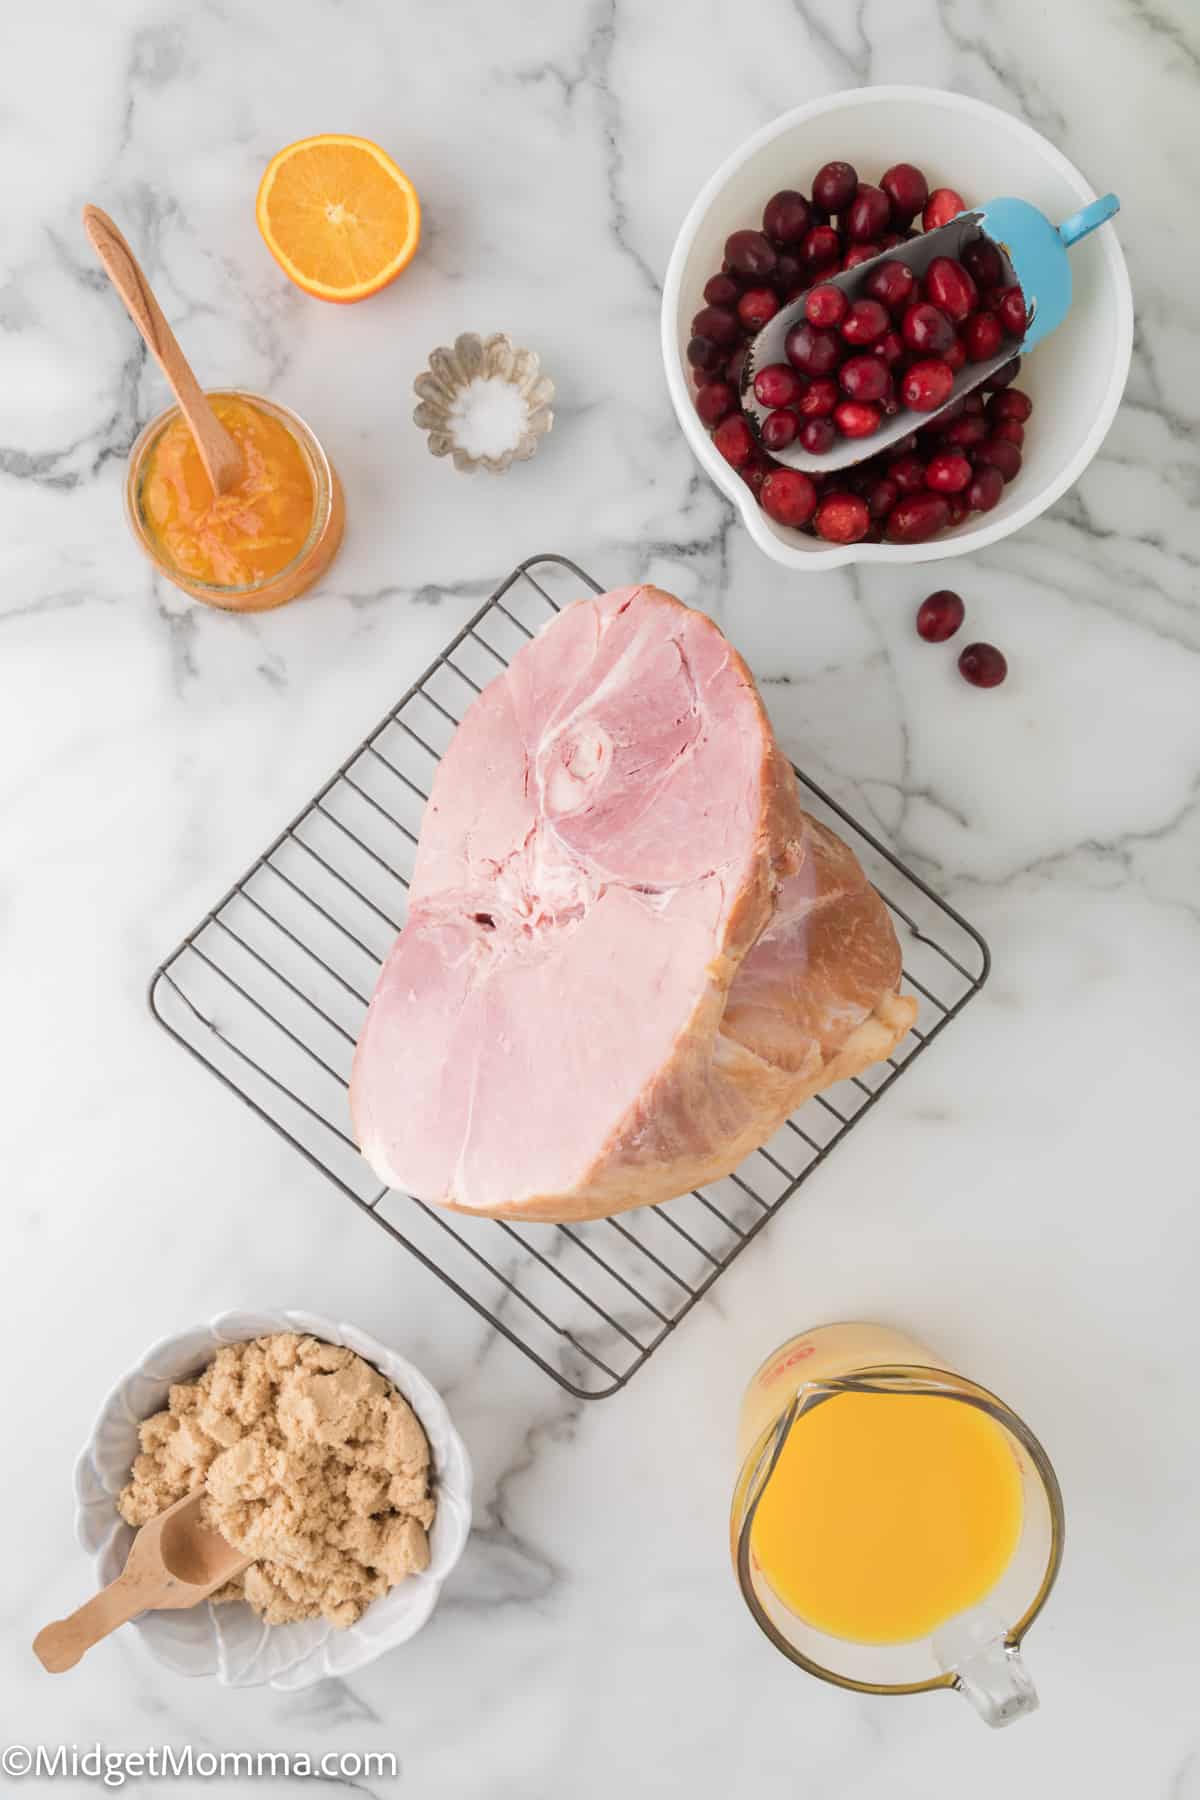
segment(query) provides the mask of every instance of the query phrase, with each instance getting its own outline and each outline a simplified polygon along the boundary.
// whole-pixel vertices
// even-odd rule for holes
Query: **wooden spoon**
[[[87,1650],[118,1627],[144,1611],[190,1608],[203,1600],[255,1561],[230,1545],[221,1534],[201,1524],[200,1511],[206,1494],[203,1489],[183,1498],[140,1529],[132,1544],[124,1571],[113,1582],[66,1619],[49,1624],[37,1636],[32,1647],[45,1668],[54,1674],[75,1666]]]
[[[215,493],[227,492],[242,475],[243,459],[236,442],[216,416],[178,344],[129,245],[109,215],[90,203],[83,208],[84,229],[99,259],[149,349],[157,361],[173,391],[194,438]]]

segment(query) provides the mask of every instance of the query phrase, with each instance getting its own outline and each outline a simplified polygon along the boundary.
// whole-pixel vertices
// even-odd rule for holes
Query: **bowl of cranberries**
[[[705,469],[735,503],[758,546],[786,566],[814,570],[852,561],[920,561],[952,556],[993,542],[1030,522],[1076,481],[1101,444],[1121,399],[1133,345],[1129,276],[1114,233],[1098,233],[1073,252],[1074,302],[1066,320],[1026,361],[1020,358],[1026,301],[991,245],[983,238],[914,272],[888,253],[982,201],[1013,193],[1062,218],[1094,197],[1094,190],[1058,150],[1019,119],[961,95],[909,87],[877,87],[828,96],[781,117],[737,150],[703,189],[680,230],[664,284],[661,337],[668,385],[683,432]],[[804,315],[787,335],[785,359],[758,369],[755,417],[742,410],[739,385],[747,345],[784,305],[804,297]],[[795,444],[819,459],[850,440],[860,454],[849,469],[804,472],[783,466],[776,454]],[[1010,350],[982,386],[946,404],[959,372]],[[871,438],[899,412],[912,426],[902,439],[873,454]],[[863,264],[862,287],[849,299],[828,278]]]

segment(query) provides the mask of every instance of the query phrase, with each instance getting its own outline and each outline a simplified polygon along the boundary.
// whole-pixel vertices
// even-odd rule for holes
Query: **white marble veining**
[[[983,1],[753,0],[651,6],[627,0],[360,0],[44,3],[6,9],[0,63],[0,766],[5,1522],[14,1557],[1,1599],[0,1738],[7,1742],[396,1751],[403,1782],[367,1788],[468,1800],[589,1800],[616,1793],[908,1800],[1086,1793],[1090,1800],[1200,1797],[1197,1625],[1196,995],[1200,981],[1200,264],[1194,206],[1200,27],[1186,0]],[[621,1397],[576,1404],[463,1309],[154,1028],[143,1002],[148,973],[519,558],[562,550],[612,585],[645,574],[715,612],[758,672],[791,752],[863,814],[991,939],[996,969],[986,993],[806,1188]],[[701,180],[745,133],[806,97],[866,81],[951,85],[1025,114],[1099,184],[1118,187],[1139,323],[1129,395],[1104,449],[1075,491],[1028,531],[960,564],[792,578],[757,554],[678,436],[658,366],[657,289],[677,224]],[[432,1625],[409,1650],[299,1697],[222,1690],[168,1676],[121,1635],[55,1682],[30,1657],[33,1631],[83,1597],[90,1571],[71,1540],[71,1465],[102,1392],[154,1337],[230,1305],[311,1306],[390,1339],[442,1387],[477,1462],[477,1530]],[[1052,1450],[1065,1490],[1070,1530],[1062,1583],[1028,1644],[1044,1707],[1035,1720],[995,1737],[946,1696],[876,1703],[811,1683],[776,1656],[741,1609],[724,1552],[736,1397],[759,1357],[796,1327],[851,1313],[905,1322],[1019,1407]],[[87,198],[108,207],[132,238],[201,377],[266,389],[312,419],[345,478],[349,536],[323,592],[279,613],[241,620],[207,612],[150,579],[120,516],[124,456],[164,389],[85,249],[77,214]],[[356,309],[327,308],[290,289],[258,240],[252,202],[262,165],[288,139],[330,127],[376,137],[409,169],[427,206],[421,255],[394,288]],[[432,460],[411,420],[411,381],[432,346],[463,330],[504,330],[540,351],[557,388],[555,431],[534,462],[493,483]],[[948,580],[1011,661],[1007,687],[980,695],[911,630],[915,601]]]

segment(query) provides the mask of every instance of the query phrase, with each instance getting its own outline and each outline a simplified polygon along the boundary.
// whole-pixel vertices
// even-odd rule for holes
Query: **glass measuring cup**
[[[930,1350],[889,1327],[853,1322],[813,1329],[783,1343],[754,1374],[744,1398],[737,1442],[740,1466],[731,1513],[731,1552],[742,1595],[761,1630],[789,1660],[824,1680],[855,1691],[877,1694],[910,1694],[943,1688],[962,1692],[991,1726],[1005,1725],[1037,1708],[1037,1694],[1019,1653],[1024,1636],[1046,1601],[1061,1564],[1065,1522],[1060,1488],[1046,1453],[1029,1428],[996,1396],[959,1374],[940,1367]],[[819,1629],[796,1614],[772,1587],[752,1547],[753,1523],[793,1432],[802,1432],[818,1408],[847,1393],[889,1402],[899,1397],[936,1397],[977,1409],[999,1427],[1013,1455],[1021,1486],[1021,1521],[1015,1548],[990,1590],[978,1603],[921,1636],[900,1642],[857,1642]]]

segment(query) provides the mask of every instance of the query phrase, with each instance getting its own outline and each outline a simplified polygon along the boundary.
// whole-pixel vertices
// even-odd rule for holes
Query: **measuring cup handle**
[[[1090,203],[1062,222],[1058,228],[1058,234],[1065,247],[1070,247],[1115,215],[1119,211],[1120,203],[1118,197],[1112,192]]]
[[[993,1727],[1005,1726],[1037,1710],[1039,1702],[1035,1687],[1017,1647],[997,1640],[983,1647],[958,1668],[956,1686],[987,1724]]]

